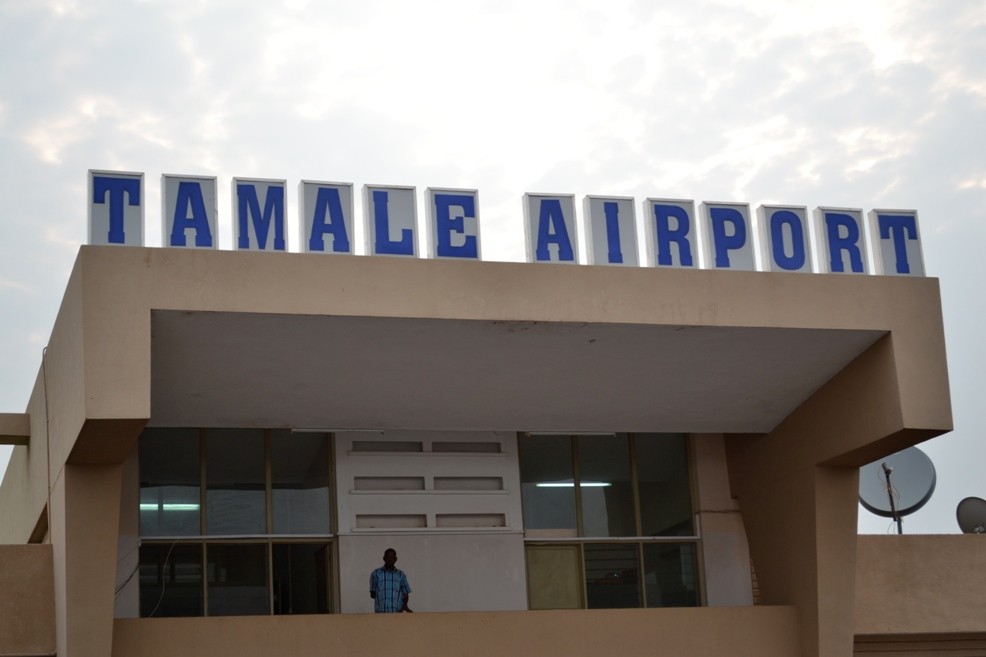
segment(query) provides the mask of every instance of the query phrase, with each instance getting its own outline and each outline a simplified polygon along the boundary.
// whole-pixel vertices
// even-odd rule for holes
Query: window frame
[[[576,537],[558,537],[550,535],[549,531],[524,529],[525,569],[529,568],[529,548],[536,549],[541,546],[574,546],[579,556],[579,570],[582,609],[589,609],[589,600],[585,553],[585,545],[590,544],[607,544],[634,545],[636,549],[639,608],[651,608],[648,604],[646,583],[645,546],[655,544],[687,544],[693,546],[695,593],[696,606],[706,606],[701,538],[696,505],[697,495],[696,471],[691,434],[674,432],[644,432],[649,433],[668,433],[680,436],[685,450],[685,468],[688,476],[691,525],[692,534],[679,536],[642,536],[641,499],[639,485],[639,472],[636,439],[642,432],[518,432],[518,469],[523,458],[523,438],[533,438],[537,436],[566,436],[570,438],[576,517]],[[632,487],[636,536],[601,537],[585,535],[581,480],[581,455],[578,443],[579,436],[617,436],[621,434],[626,435]],[[528,576],[528,600],[530,601],[530,580]],[[664,605],[652,608],[668,608]]]
[[[194,617],[209,617],[209,562],[208,551],[210,545],[265,545],[266,565],[267,615],[284,615],[275,613],[275,568],[274,545],[325,545],[326,588],[325,592],[326,611],[313,613],[337,613],[339,606],[339,583],[335,568],[338,561],[337,520],[336,516],[335,455],[334,434],[330,432],[296,432],[302,434],[317,433],[323,435],[326,442],[326,471],[328,532],[312,534],[273,534],[274,524],[271,435],[278,429],[263,428],[265,524],[267,532],[262,534],[208,534],[207,475],[207,437],[209,430],[221,428],[238,429],[238,427],[195,428],[198,438],[199,480],[199,533],[195,535],[168,536],[164,535],[144,536],[138,511],[138,548],[145,546],[168,546],[191,545],[198,546],[201,557],[200,569],[201,579],[200,585],[202,614]],[[142,487],[140,465],[143,454],[141,436],[138,440],[138,475],[136,479],[138,506]],[[143,563],[138,556],[138,601],[140,597],[140,584],[139,571]],[[155,429],[168,429],[172,427],[149,427]],[[174,429],[189,429],[189,427],[174,427]]]

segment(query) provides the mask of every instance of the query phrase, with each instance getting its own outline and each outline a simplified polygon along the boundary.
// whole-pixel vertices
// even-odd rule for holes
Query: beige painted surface
[[[859,536],[857,547],[856,608],[855,631],[859,635],[886,634],[982,633],[986,637],[986,535],[947,535]]]
[[[701,537],[701,547],[703,566],[702,572],[705,589],[705,604],[709,606],[740,606],[753,604],[753,597],[749,550],[743,520],[737,500],[732,497],[729,484],[724,438],[721,434],[691,435],[690,444],[696,469],[696,497],[698,506],[696,510]]]
[[[54,552],[55,592],[58,657],[99,657],[110,654],[114,605],[114,588],[117,571],[117,537],[119,529],[119,507],[122,465],[70,465],[65,467],[53,490],[51,535]]]
[[[906,420],[915,416],[908,406],[928,408],[903,393],[900,373],[902,361],[930,359],[943,345],[939,334],[936,346],[925,350],[912,343],[906,354],[894,348],[906,342],[896,332],[878,341],[812,396],[773,431],[766,435],[726,437],[732,487],[739,497],[763,601],[769,604],[793,604],[798,607],[805,657],[851,655],[854,626],[852,606],[856,551],[855,537],[859,465],[938,434],[951,428],[947,400],[915,427]],[[937,429],[922,422],[941,422]]]
[[[847,329],[894,332],[896,362],[902,373],[915,380],[900,381],[902,415],[911,426],[940,430],[951,426],[937,280],[868,276],[846,277],[634,268],[566,267],[520,263],[485,263],[385,258],[334,258],[316,254],[282,254],[101,247],[82,247],[76,273],[84,284],[85,376],[85,407],[88,420],[150,417],[150,309],[200,311],[439,319],[590,323],[753,328]]]
[[[30,416],[26,413],[0,413],[0,444],[13,445],[27,445],[30,437]]]
[[[383,565],[382,558],[386,548],[394,548],[398,555],[398,567],[404,570],[411,586],[410,606],[417,612],[508,610],[522,610],[527,608],[525,581],[523,536],[518,533],[437,533],[427,534],[374,532],[361,535],[341,536],[337,538],[341,603],[342,613],[373,612],[373,602],[369,595],[369,575],[372,570]]]
[[[120,468],[151,414],[151,310],[357,317],[418,318],[611,326],[720,327],[727,329],[833,329],[885,335],[792,411],[769,434],[725,436],[731,489],[738,499],[765,603],[797,606],[798,632],[792,631],[792,608],[784,610],[781,624],[757,629],[764,616],[742,616],[752,608],[684,610],[658,634],[634,635],[629,625],[658,618],[629,611],[592,613],[611,630],[579,616],[521,616],[506,628],[496,624],[500,614],[474,616],[475,623],[457,618],[454,625],[474,630],[457,645],[461,651],[492,630],[511,644],[493,655],[562,645],[569,654],[600,654],[630,635],[630,654],[655,654],[653,646],[694,647],[688,654],[797,654],[791,644],[762,646],[764,640],[800,641],[805,656],[846,657],[852,652],[855,545],[855,467],[952,428],[938,280],[869,276],[833,276],[490,263],[109,247],[82,247],[51,337],[46,360],[47,387],[36,384],[31,403],[31,444],[16,448],[0,493],[1,540],[27,541],[52,487],[51,523],[61,656],[108,655],[111,635],[119,508]],[[320,628],[360,620],[316,619],[228,619],[229,632],[218,632],[242,649],[228,654],[258,654],[260,628],[290,627],[292,631],[273,631],[289,647],[312,632],[326,645],[344,647]],[[135,635],[166,627],[180,643],[216,622],[186,619],[180,624],[120,620],[115,655],[130,655]],[[428,619],[409,628],[422,655],[439,630]],[[693,631],[721,612],[723,633]],[[419,616],[382,619],[367,616],[369,622],[413,623]],[[370,625],[338,636],[365,636]],[[170,654],[207,654],[192,646]]]
[[[470,613],[360,614],[291,617],[117,620],[115,626],[113,657],[266,657],[286,654],[295,657],[324,657],[331,654],[352,657],[379,657],[386,654],[407,657],[502,657],[506,655],[541,657],[596,657],[618,654],[622,657],[723,657],[795,657],[799,655],[793,608],[750,607],[746,608],[638,610],[549,611]]]
[[[47,433],[45,422],[45,413],[43,375],[39,372],[28,406],[31,424],[29,445],[14,447],[0,490],[0,544],[9,544],[27,543],[45,508],[47,501],[49,470],[48,466]]]
[[[50,655],[55,653],[55,622],[52,565],[52,550],[50,545],[0,545],[0,657],[19,657]]]

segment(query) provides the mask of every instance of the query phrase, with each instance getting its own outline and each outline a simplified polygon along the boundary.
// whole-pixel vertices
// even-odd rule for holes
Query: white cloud
[[[23,281],[0,278],[0,288],[27,292],[31,291],[30,286]]]
[[[45,4],[7,1],[0,5],[0,33],[5,45],[0,111],[0,195],[7,204],[0,228],[0,289],[51,295],[46,309],[17,308],[17,316],[31,314],[31,328],[0,326],[0,344],[15,353],[35,348],[25,334],[46,335],[78,243],[84,238],[85,170],[92,167],[145,171],[148,183],[147,233],[152,244],[160,223],[156,179],[162,173],[201,173],[220,177],[220,246],[230,248],[229,179],[232,175],[463,187],[480,188],[484,251],[488,260],[523,259],[520,195],[533,190],[707,199],[919,208],[930,267],[939,267],[945,291],[958,287],[971,300],[986,271],[961,249],[981,241],[986,184],[986,6],[979,0],[921,4],[898,0],[835,0],[777,3],[772,0],[701,0],[691,3],[583,0],[525,3],[509,0],[316,2],[246,3],[236,1],[127,3],[61,0]],[[960,332],[948,344],[958,361],[978,353],[972,337]],[[21,399],[29,373],[0,383],[0,400]],[[957,415],[966,387],[979,385],[955,367]],[[986,419],[967,411],[972,428],[986,427]],[[946,324],[983,318],[960,314],[946,317]],[[973,313],[968,303],[951,313]]]

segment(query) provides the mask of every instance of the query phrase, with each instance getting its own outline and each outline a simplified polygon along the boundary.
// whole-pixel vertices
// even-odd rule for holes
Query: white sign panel
[[[352,183],[341,183],[306,181],[299,182],[299,210],[302,218],[303,230],[301,237],[301,252],[343,254],[353,254],[354,203]]]
[[[232,178],[232,192],[234,223],[234,245],[239,250],[262,251],[286,251],[285,226],[286,180],[280,180],[249,178]]]
[[[819,207],[814,211],[815,233],[819,240],[822,254],[819,259],[819,266],[822,273],[846,273],[869,274],[866,251],[866,232],[861,209]]]
[[[115,245],[142,246],[144,242],[143,228],[144,224],[144,173],[89,170],[87,184],[89,200],[88,207],[88,243],[95,245]]]
[[[778,271],[811,273],[813,267],[809,223],[806,206],[796,206],[761,205],[758,209],[758,217],[761,251],[761,261],[766,271]]]
[[[924,262],[916,211],[904,210],[887,210],[875,209],[868,214],[872,242],[875,246],[874,251],[875,269],[877,274],[905,276],[925,276]]]
[[[404,257],[418,257],[419,252],[418,247],[416,223],[416,192],[414,187],[363,185],[363,198],[366,253],[370,255],[386,255]]]
[[[218,230],[217,177],[212,177],[164,174],[162,178],[162,244],[168,247],[183,248],[218,248]]]
[[[578,264],[578,243],[577,239],[574,195],[527,194],[523,195],[523,202],[526,252],[528,262],[545,262]]]
[[[583,218],[587,260],[590,265],[604,265],[638,266],[639,262],[634,199],[630,197],[608,196],[585,196],[583,202]]]
[[[695,220],[695,205],[693,200],[647,198],[643,203],[645,246],[647,266],[682,268],[698,267],[699,261],[698,251],[697,224]]]
[[[428,254],[430,258],[473,259],[477,260],[481,258],[478,191],[470,189],[451,189],[427,188],[425,193],[426,201],[426,220],[429,235],[428,246]]]
[[[730,203],[702,202],[700,212],[707,264],[710,269],[724,269],[738,271],[752,271],[756,269],[755,261],[752,224],[750,218],[749,205],[742,203]]]

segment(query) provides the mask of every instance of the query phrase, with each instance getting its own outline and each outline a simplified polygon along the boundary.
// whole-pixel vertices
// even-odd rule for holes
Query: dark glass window
[[[638,543],[585,543],[584,550],[587,608],[633,608],[641,606]]]
[[[328,434],[255,429],[145,429],[139,442],[141,547],[139,552],[140,616],[178,616],[327,613],[331,610],[331,581],[330,443]],[[275,535],[306,536],[289,543],[276,540]]]
[[[684,437],[678,434],[637,434],[635,438],[642,531],[642,536],[689,536],[694,534],[692,518],[691,491],[687,455]]]
[[[628,439],[624,433],[619,435],[581,436],[577,438],[580,471],[579,488],[581,499],[583,526],[582,536],[603,537],[624,537],[637,536],[634,497]]]
[[[154,428],[144,430],[140,442],[140,501],[139,505],[140,531],[142,536],[195,536],[201,534],[200,493],[201,470],[200,465],[199,430],[195,429]]]
[[[272,545],[273,552],[274,614],[304,614],[325,613],[329,612],[329,603],[328,574],[330,570],[330,546],[326,543],[309,543],[287,544],[276,543]]]
[[[319,433],[305,433],[297,434],[286,431],[271,431],[271,488],[274,534],[326,534],[330,531],[329,498],[329,447],[327,435]]]
[[[696,551],[694,543],[651,543],[644,545],[645,586],[648,607],[690,607],[699,605],[698,582],[696,560]]]
[[[531,608],[609,608],[694,606],[700,603],[696,558],[697,544],[692,516],[690,473],[684,434],[645,434],[549,435],[526,435],[519,437],[522,499],[527,547],[528,600]],[[688,537],[683,540],[667,541],[668,537]]]
[[[558,530],[561,535],[577,536],[576,509],[571,438],[567,436],[526,436],[521,439],[521,461],[520,466],[523,512],[525,529],[537,529]]]
[[[161,543],[141,545],[139,553],[140,615],[146,617],[199,616],[203,614],[202,559],[202,544]]]
[[[208,582],[208,608],[210,616],[233,615],[257,615],[270,613],[270,605],[268,587],[268,560],[266,544],[245,543],[239,544],[222,544],[210,543],[206,545]]]
[[[264,431],[255,429],[211,429],[206,431],[207,533],[213,535],[221,534],[234,535],[255,535],[267,533],[265,494],[265,480]]]

